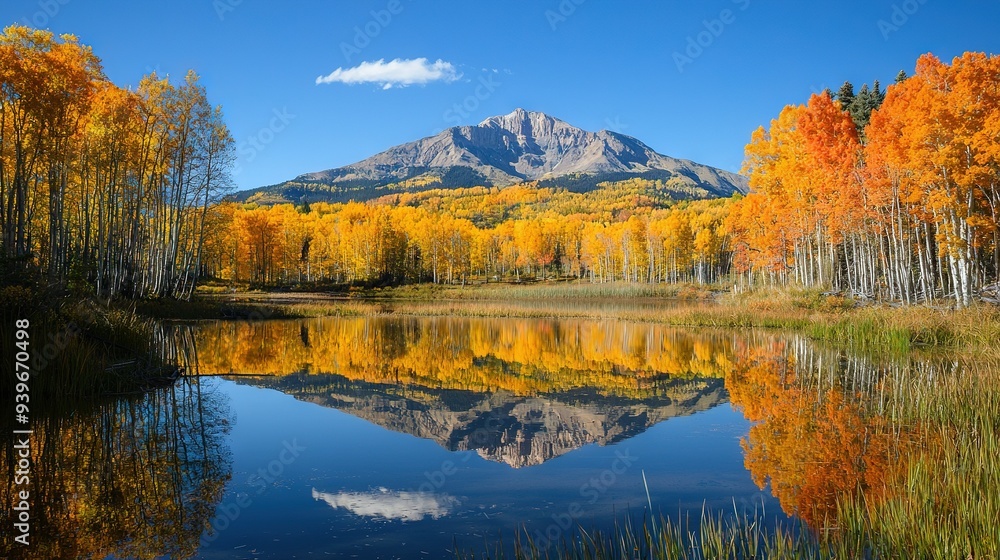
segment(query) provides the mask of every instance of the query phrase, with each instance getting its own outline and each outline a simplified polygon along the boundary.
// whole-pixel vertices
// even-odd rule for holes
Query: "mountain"
[[[263,203],[368,200],[392,193],[442,188],[481,186],[504,186],[527,181],[540,181],[543,186],[561,186],[577,192],[593,190],[602,182],[641,177],[660,181],[676,187],[679,192],[693,190],[704,198],[729,196],[736,192],[747,192],[747,180],[742,176],[693,162],[662,155],[635,138],[611,131],[588,132],[543,113],[517,109],[508,115],[491,117],[475,126],[452,127],[436,135],[395,147],[352,165],[303,175],[285,183],[237,193],[233,197],[238,201],[256,200]]]

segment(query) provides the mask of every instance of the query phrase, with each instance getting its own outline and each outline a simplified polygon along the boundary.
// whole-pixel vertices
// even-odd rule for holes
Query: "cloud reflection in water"
[[[381,488],[368,492],[355,492],[325,493],[312,489],[313,499],[324,501],[334,508],[343,508],[359,516],[407,521],[420,521],[427,517],[439,519],[448,515],[459,504],[459,500],[446,494],[437,494],[425,492],[397,491]]]

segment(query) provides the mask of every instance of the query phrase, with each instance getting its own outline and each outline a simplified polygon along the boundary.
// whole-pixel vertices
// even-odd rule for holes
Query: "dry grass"
[[[525,283],[493,283],[462,286],[423,284],[359,291],[354,295],[374,299],[409,300],[427,301],[432,300],[465,300],[488,301],[529,300],[587,300],[664,298],[684,300],[710,300],[721,287],[690,284],[602,283],[595,283],[576,281],[550,281]]]

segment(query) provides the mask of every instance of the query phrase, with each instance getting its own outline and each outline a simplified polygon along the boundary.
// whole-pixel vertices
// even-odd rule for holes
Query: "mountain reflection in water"
[[[537,465],[588,444],[608,445],[631,437],[666,419],[709,409],[728,400],[721,375],[732,356],[733,334],[703,333],[616,321],[570,320],[501,320],[438,318],[335,318],[304,321],[281,321],[262,323],[221,323],[199,326],[194,336],[197,346],[214,350],[200,353],[197,366],[201,374],[233,374],[237,382],[275,389],[307,402],[338,409],[394,431],[429,439],[452,451],[474,450],[482,457],[518,468]]]
[[[541,464],[589,444],[611,445],[635,436],[668,419],[711,409],[729,401],[754,425],[742,442],[746,467],[760,488],[771,490],[780,498],[784,511],[818,527],[833,512],[839,496],[865,490],[870,498],[880,499],[885,482],[907,464],[901,434],[913,432],[914,426],[894,425],[883,416],[883,397],[873,397],[904,370],[929,379],[942,365],[916,360],[882,361],[816,345],[800,337],[730,331],[690,330],[613,320],[575,319],[502,319],[369,317],[201,325],[193,335],[199,347],[216,349],[199,363],[202,373],[230,375],[239,382],[278,390],[297,399],[346,412],[387,429],[429,439],[452,451],[474,451],[486,459],[518,468]]]
[[[521,396],[502,391],[491,393],[396,386],[351,381],[341,376],[329,375],[291,374],[283,377],[232,377],[237,382],[278,390],[304,401],[338,409],[390,430],[432,440],[451,451],[474,451],[484,458],[518,468],[539,464],[591,443],[606,445],[632,437],[669,418],[706,410],[727,401],[722,379],[661,380],[656,383],[656,395],[643,400],[601,394],[593,390],[579,389],[563,393]]]

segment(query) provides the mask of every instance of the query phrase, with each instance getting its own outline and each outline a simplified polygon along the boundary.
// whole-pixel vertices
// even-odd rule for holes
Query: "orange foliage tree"
[[[883,105],[872,113],[861,143],[849,112],[826,94],[814,95],[806,106],[787,107],[768,129],[758,129],[747,148],[746,170],[749,174],[752,192],[734,207],[727,222],[736,252],[735,266],[750,281],[759,276],[774,282],[830,287],[862,295],[909,302],[952,296],[958,306],[969,306],[977,289],[996,281],[1000,267],[1000,238],[998,212],[1000,205],[1000,58],[968,52],[948,65],[929,54],[918,59],[916,74],[888,88]]]

